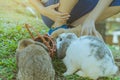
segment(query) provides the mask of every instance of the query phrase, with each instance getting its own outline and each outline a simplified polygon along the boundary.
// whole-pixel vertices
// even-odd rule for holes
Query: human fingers
[[[58,17],[67,16],[71,16],[67,13],[64,13],[54,10],[52,12],[54,16],[60,16]]]
[[[88,27],[84,27],[83,29],[82,27],[81,34],[82,35],[94,35],[95,32],[92,28]]]
[[[87,29],[87,34],[90,35],[94,35],[96,32],[95,26],[88,26]]]
[[[71,16],[61,16],[63,17],[57,16],[56,19],[57,21],[62,22],[66,22],[69,18]]]
[[[97,31],[96,32],[96,37],[97,37],[103,41],[104,41],[104,40],[101,34]]]
[[[70,16],[70,15],[66,13],[62,13],[55,11],[55,13],[54,13],[56,17],[61,18],[69,18]]]
[[[63,13],[59,12],[60,17],[61,16],[66,16],[68,15],[71,16],[67,13]]]
[[[49,7],[53,9],[54,9],[59,7],[59,3],[55,4],[54,4],[50,6]]]
[[[84,35],[89,35],[89,31],[87,27],[83,26],[81,30],[81,36]]]
[[[69,19],[70,17],[70,15],[66,15],[66,16],[59,17],[62,19]]]
[[[80,35],[82,36],[84,33],[84,29],[82,27]]]
[[[86,35],[93,35],[93,31],[92,28],[88,27],[90,28],[87,28],[86,33]]]
[[[94,35],[99,38],[100,38],[100,33],[95,29],[97,28],[93,27],[93,35]]]

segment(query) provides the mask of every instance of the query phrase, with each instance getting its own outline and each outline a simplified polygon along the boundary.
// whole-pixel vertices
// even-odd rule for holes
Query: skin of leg
[[[91,19],[95,21],[98,19],[98,18],[103,12],[104,11],[107,9],[113,0],[99,0],[96,6],[89,14],[85,21],[90,21]]]
[[[105,10],[103,12],[100,16],[101,17],[98,17],[97,21],[96,19],[96,23],[97,23],[110,17],[119,13],[120,13],[120,6],[112,6],[114,7],[109,7]],[[70,24],[73,26],[77,26],[81,24],[82,24],[89,14],[89,13],[85,15],[80,18],[72,23]]]
[[[108,7],[101,15],[96,21],[96,23],[97,23],[110,17],[119,13],[120,13],[120,6],[115,6],[111,7]]]
[[[59,12],[68,13],[69,14],[78,1],[79,0],[60,0],[59,4],[60,2],[60,5],[58,9]],[[66,21],[55,21],[52,27],[58,27],[64,24],[66,24]],[[67,19],[66,18],[66,20],[67,20]]]

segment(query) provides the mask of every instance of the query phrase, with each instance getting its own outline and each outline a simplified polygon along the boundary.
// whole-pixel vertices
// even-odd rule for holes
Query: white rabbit
[[[75,73],[80,76],[87,77],[92,78],[90,79],[95,79],[95,80],[100,77],[105,77],[110,76],[114,74],[118,71],[118,67],[115,65],[113,56],[111,51],[110,50],[102,40],[100,40],[97,38],[93,36],[83,36],[79,38],[77,38],[77,36],[73,33],[63,33],[61,34],[60,34],[56,40],[57,46],[57,54],[59,58],[61,58],[66,66],[67,70],[63,75],[65,76],[70,75],[74,73]]]

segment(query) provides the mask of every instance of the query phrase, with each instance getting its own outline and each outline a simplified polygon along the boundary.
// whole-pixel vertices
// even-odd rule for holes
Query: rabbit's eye
[[[62,41],[62,38],[59,38],[59,41]]]

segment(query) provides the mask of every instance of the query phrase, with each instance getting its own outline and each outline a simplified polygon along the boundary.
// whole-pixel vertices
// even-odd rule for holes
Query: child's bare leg
[[[60,7],[58,9],[59,12],[68,13],[69,14],[78,1],[79,0],[60,0],[59,4],[60,2]],[[67,18],[65,21],[61,21],[59,20],[54,22],[54,23],[52,27],[58,27],[64,24],[66,24],[66,22]]]
[[[112,7],[108,7],[100,16],[100,18],[99,16],[96,22],[97,23],[110,17],[119,13],[120,11],[120,6],[116,6]],[[77,26],[81,24],[82,24],[89,14],[89,13],[85,15],[72,23],[71,24],[71,25],[76,26]]]

